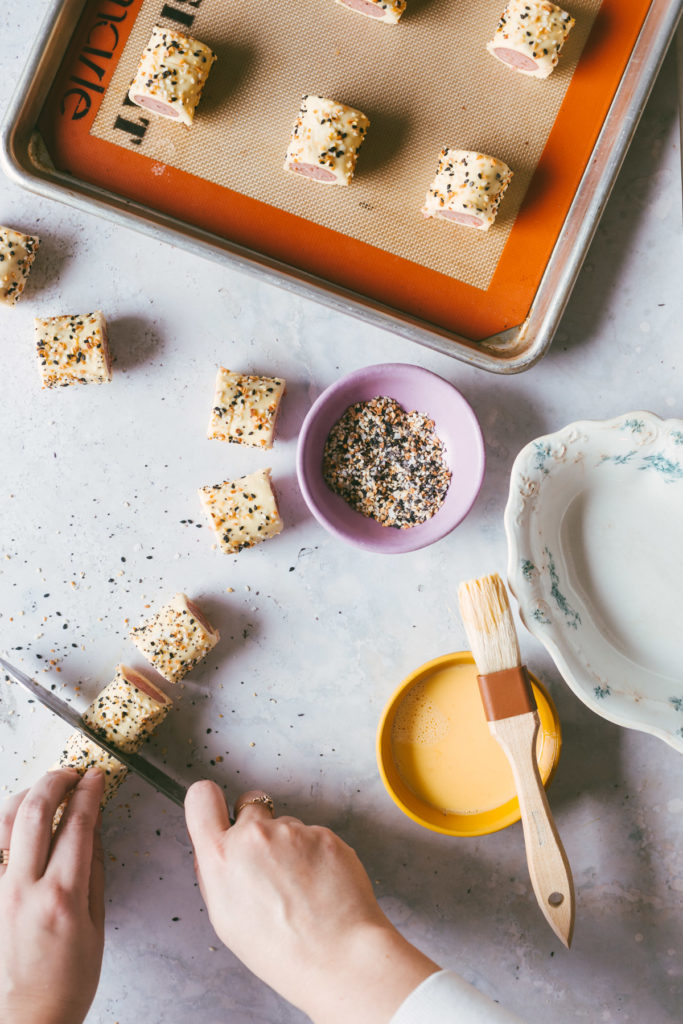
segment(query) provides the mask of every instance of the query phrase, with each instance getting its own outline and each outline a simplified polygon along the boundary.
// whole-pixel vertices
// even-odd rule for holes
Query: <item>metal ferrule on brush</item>
[[[486,718],[489,722],[503,719],[538,710],[528,671],[525,666],[519,666],[477,676]]]

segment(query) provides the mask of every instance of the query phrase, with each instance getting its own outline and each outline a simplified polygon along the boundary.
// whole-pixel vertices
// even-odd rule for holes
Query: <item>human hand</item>
[[[237,802],[236,822],[231,828],[227,808],[221,789],[211,781],[196,782],[188,792],[185,806],[188,829],[193,844],[198,881],[214,927],[219,937],[254,973],[320,1024],[352,1021],[356,1024],[384,1024],[413,989],[439,967],[399,935],[378,906],[369,878],[354,851],[329,829],[305,825],[294,817],[273,818],[267,805],[249,802],[258,792],[245,793]]]
[[[9,850],[9,865],[0,867],[0,919],[2,923],[2,952],[0,956],[0,1021],[4,1024],[82,1024],[96,991],[100,972],[104,940],[104,870],[99,828],[104,776],[98,769],[90,769],[83,778],[70,768],[47,773],[32,788],[8,799],[0,808],[0,849]],[[52,823],[56,810],[70,793],[70,798],[53,840]]]

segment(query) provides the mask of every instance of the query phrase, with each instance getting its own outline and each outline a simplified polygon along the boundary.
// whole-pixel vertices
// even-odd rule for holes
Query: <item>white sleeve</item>
[[[480,992],[454,972],[443,970],[431,975],[410,994],[392,1018],[390,1024],[523,1024],[520,1018],[505,1009]]]

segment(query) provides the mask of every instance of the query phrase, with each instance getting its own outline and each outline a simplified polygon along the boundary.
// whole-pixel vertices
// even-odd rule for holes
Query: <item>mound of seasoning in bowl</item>
[[[385,526],[404,529],[423,523],[432,517],[442,505],[451,481],[451,473],[446,463],[444,445],[435,432],[433,419],[418,411],[407,412],[392,398],[380,396],[351,405],[333,426],[326,440],[323,455],[323,476],[326,484],[355,510]]]

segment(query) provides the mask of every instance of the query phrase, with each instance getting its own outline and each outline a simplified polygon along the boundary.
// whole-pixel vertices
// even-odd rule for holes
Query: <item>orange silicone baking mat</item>
[[[523,76],[495,61],[485,50],[500,15],[501,0],[410,0],[400,25],[382,25],[329,0],[227,2],[220,0],[99,0],[87,4],[38,123],[56,168],[142,204],[446,330],[479,341],[524,321],[651,0],[575,0],[564,5],[577,19],[557,68],[545,82]],[[191,129],[150,114],[127,101],[127,89],[155,23],[185,31],[210,45],[217,56]],[[326,187],[284,172],[282,166],[291,127],[305,92],[329,96],[363,110],[372,122],[349,188]],[[481,150],[506,161],[515,173],[494,226],[486,233],[421,217],[420,210],[442,146]]]

